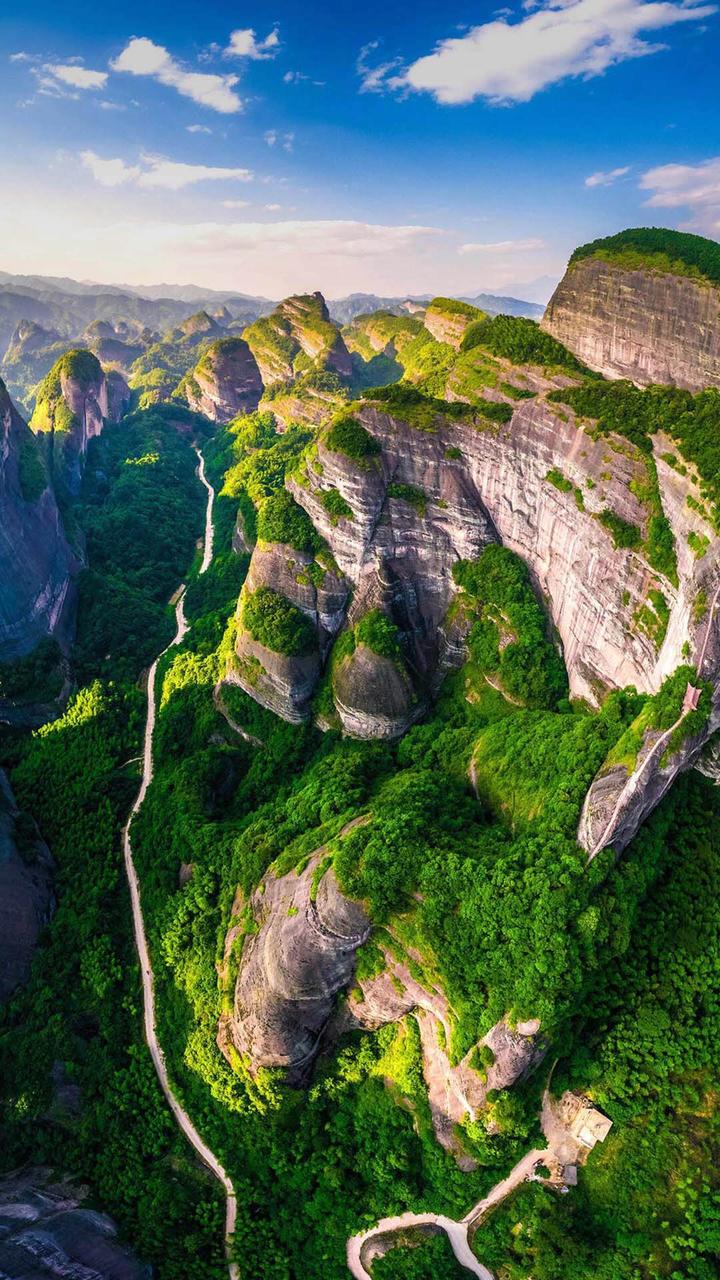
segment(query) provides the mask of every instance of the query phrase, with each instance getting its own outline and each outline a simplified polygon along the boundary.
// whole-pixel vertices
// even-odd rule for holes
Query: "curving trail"
[[[139,881],[133,858],[130,833],[133,820],[143,803],[153,775],[152,748],[157,709],[155,684],[158,664],[165,653],[180,643],[189,629],[184,612],[185,584],[181,584],[178,592],[175,611],[177,630],[173,640],[154,661],[148,672],[147,713],[144,743],[142,781],[123,834],[123,848],[125,867],[130,891],[135,942],[141,969],[144,1016],[144,1033],[162,1090],[178,1125],[203,1161],[223,1186],[226,1196],[225,1240],[227,1250],[236,1227],[237,1203],[232,1181],[217,1158],[203,1140],[174,1093],[168,1077],[164,1054],[157,1035],[153,973],[142,911]],[[203,557],[199,572],[205,574],[212,560],[213,548],[212,510],[214,493],[205,476],[204,459],[196,448],[199,461],[198,475],[208,493]],[[238,1264],[228,1261],[229,1280],[239,1280],[240,1273]]]
[[[383,1252],[384,1238],[414,1227],[432,1226],[445,1233],[459,1264],[481,1280],[494,1280],[493,1273],[476,1257],[469,1244],[469,1230],[490,1210],[502,1201],[518,1186],[532,1175],[536,1164],[548,1153],[548,1148],[529,1150],[514,1167],[506,1178],[502,1180],[458,1222],[441,1214],[408,1212],[382,1220],[368,1230],[349,1239],[347,1243],[347,1256],[348,1268],[356,1280],[373,1280],[367,1266],[371,1264],[374,1242]]]

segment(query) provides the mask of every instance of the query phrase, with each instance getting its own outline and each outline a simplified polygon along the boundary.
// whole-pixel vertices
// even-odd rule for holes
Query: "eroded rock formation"
[[[130,393],[121,375],[117,372],[108,377],[94,354],[86,349],[66,352],[54,365],[39,388],[35,407],[30,424],[32,430],[42,438],[47,461],[54,479],[74,496],[79,492],[83,467],[89,440],[101,434],[105,421],[117,422],[129,403]]]
[[[0,661],[8,661],[28,653],[44,636],[55,635],[63,645],[68,639],[72,625],[74,594],[72,583],[78,566],[64,534],[55,496],[50,486],[46,466],[35,438],[12,404],[4,386],[0,381]]]
[[[258,366],[248,344],[240,337],[219,338],[211,343],[192,372],[183,380],[182,387],[191,409],[202,413],[213,421],[225,423],[230,421],[239,414],[249,413],[256,409],[263,391],[263,385]]]
[[[338,327],[332,322],[323,295],[318,292],[312,294],[293,296],[282,302],[269,316],[261,318],[246,329],[243,335],[252,350],[261,372],[263,383],[267,387],[277,382],[289,382],[297,375],[303,373],[313,364],[347,378],[352,375],[352,362]]]

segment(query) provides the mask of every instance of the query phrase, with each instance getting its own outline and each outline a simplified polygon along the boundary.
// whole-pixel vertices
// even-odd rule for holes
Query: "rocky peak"
[[[330,370],[347,379],[352,375],[352,362],[338,327],[331,319],[323,295],[316,292],[308,295],[296,295],[284,300],[269,316],[261,318],[246,328],[243,335],[250,346],[257,361],[266,387],[276,382],[289,382],[312,367]]]
[[[179,324],[179,329],[182,334],[187,336],[196,335],[211,335],[220,331],[220,327],[216,320],[212,317],[204,310],[200,310]]]
[[[225,337],[212,342],[206,349],[197,365],[183,380],[178,389],[178,394],[184,394],[190,407],[217,422],[229,422],[240,413],[249,413],[256,409],[263,391],[263,386],[257,363],[247,342],[239,337]]]
[[[583,246],[572,255],[567,271],[548,305],[542,325],[590,367],[610,378],[628,378],[638,385],[654,383],[670,384],[696,391],[709,386],[720,386],[720,249],[714,242],[677,232],[636,229]]]
[[[55,363],[38,389],[35,407],[30,424],[32,430],[42,438],[49,467],[57,482],[75,495],[79,490],[82,470],[89,440],[101,433],[105,420],[118,421],[129,400],[130,393],[125,383],[116,375],[111,393],[109,381],[97,357],[88,349],[76,349],[67,352]]]
[[[437,297],[429,303],[424,317],[425,328],[440,342],[446,343],[458,350],[468,326],[474,322],[485,318],[485,313],[472,305],[452,298]]]
[[[48,329],[31,320],[20,320],[14,331],[3,359],[3,364],[16,364],[46,347],[61,340],[61,336],[56,330]]]

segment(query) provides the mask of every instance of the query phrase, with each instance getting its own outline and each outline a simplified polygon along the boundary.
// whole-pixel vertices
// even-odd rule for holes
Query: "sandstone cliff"
[[[216,339],[206,349],[197,365],[182,381],[177,394],[184,394],[190,408],[217,422],[228,422],[238,415],[252,412],[257,408],[263,389],[259,368],[247,342],[238,337]]]
[[[664,382],[696,391],[708,386],[720,386],[720,286],[678,274],[623,265],[621,254],[617,260],[606,260],[602,256],[584,257],[571,264],[548,305],[541,325],[589,366],[611,378],[627,378],[639,385]]]
[[[254,1073],[263,1068],[280,1068],[289,1084],[303,1084],[321,1047],[331,1047],[340,1033],[354,1027],[373,1030],[413,1012],[418,1017],[423,1053],[423,1067],[436,1135],[446,1148],[463,1157],[454,1126],[475,1117],[486,1103],[488,1090],[507,1088],[530,1071],[542,1058],[545,1050],[537,1022],[513,1029],[503,1020],[490,1030],[480,1043],[490,1048],[488,1069],[483,1069],[475,1046],[455,1065],[448,1056],[455,1014],[440,986],[420,983],[409,971],[418,958],[399,959],[384,948],[380,973],[354,979],[357,950],[370,936],[371,925],[362,905],[341,893],[326,849],[318,850],[303,868],[278,878],[268,873],[248,904],[257,930],[244,933],[234,993],[232,1014],[221,1019],[219,1046],[228,1054],[231,1046]],[[353,987],[347,1003],[337,1007],[337,995]],[[228,940],[236,940],[238,925],[233,923]]]
[[[129,401],[129,391],[121,376],[115,372],[111,384],[96,356],[86,350],[74,350],[68,352],[57,361],[39,388],[30,426],[37,435],[42,437],[47,461],[54,479],[71,494],[78,494],[89,440],[101,433],[105,421],[118,421]]]
[[[0,381],[0,661],[9,661],[30,652],[44,636],[55,635],[64,646],[72,628],[74,593],[72,584],[77,564],[66,539],[54,494],[50,486],[47,469],[36,440],[13,406],[4,386]]]

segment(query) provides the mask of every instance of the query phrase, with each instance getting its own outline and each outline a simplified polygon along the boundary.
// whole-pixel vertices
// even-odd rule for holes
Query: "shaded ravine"
[[[205,1164],[222,1184],[226,1197],[225,1242],[228,1252],[236,1224],[237,1206],[233,1183],[220,1162],[201,1137],[173,1090],[168,1075],[164,1053],[157,1036],[154,979],[142,910],[139,880],[133,857],[130,833],[133,821],[143,803],[153,775],[152,750],[157,708],[155,685],[158,665],[162,657],[181,642],[189,628],[184,613],[185,583],[178,588],[175,611],[177,627],[173,640],[158,656],[149,669],[147,691],[147,713],[144,744],[142,781],[123,834],[123,848],[125,867],[130,891],[135,942],[141,969],[145,1036],[160,1085],[179,1127]],[[204,460],[198,449],[198,476],[208,492],[203,553],[199,574],[205,574],[212,560],[213,550],[212,511],[214,492],[205,475]],[[228,1258],[229,1280],[240,1280],[239,1266]]]

